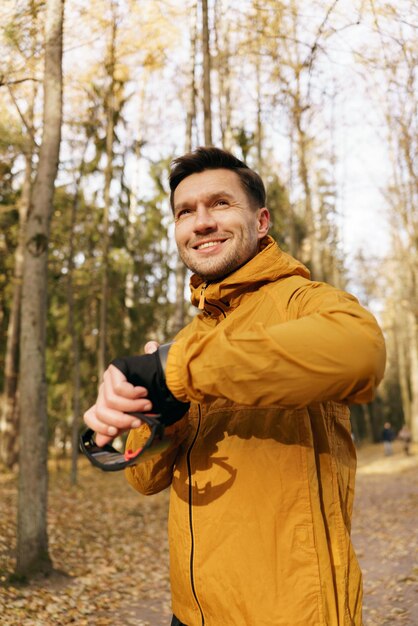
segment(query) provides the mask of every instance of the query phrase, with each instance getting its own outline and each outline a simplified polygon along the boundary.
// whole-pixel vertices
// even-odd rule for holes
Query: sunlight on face
[[[208,170],[186,177],[177,187],[174,194],[175,235],[180,257],[187,267],[206,280],[217,280],[231,273],[257,254],[259,240],[268,233],[269,215],[266,208],[253,209],[237,174],[227,169]]]

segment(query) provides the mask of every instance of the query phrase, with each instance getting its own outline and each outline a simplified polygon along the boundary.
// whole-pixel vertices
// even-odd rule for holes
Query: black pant
[[[179,621],[179,619],[175,616],[173,614],[172,623],[171,621],[171,626],[186,626],[186,625]]]

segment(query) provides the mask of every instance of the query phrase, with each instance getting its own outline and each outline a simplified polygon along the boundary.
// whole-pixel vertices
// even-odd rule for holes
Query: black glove
[[[190,403],[185,403],[177,400],[167,387],[163,368],[160,356],[160,348],[155,353],[136,356],[132,356],[117,358],[112,361],[112,365],[118,368],[126,377],[128,381],[135,386],[144,386],[148,391],[148,396],[152,404],[152,410],[161,415],[160,422],[166,426],[170,425],[182,418],[189,408]],[[163,359],[166,355],[166,351],[162,353]]]

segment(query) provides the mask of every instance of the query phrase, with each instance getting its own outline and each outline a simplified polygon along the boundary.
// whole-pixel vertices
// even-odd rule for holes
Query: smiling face
[[[259,241],[267,234],[269,225],[269,212],[265,207],[256,209],[252,208],[250,200],[244,190],[239,177],[234,171],[226,169],[213,169],[189,175],[180,182],[174,193],[175,236],[180,256],[186,266],[205,280],[217,280],[233,272],[257,254]]]

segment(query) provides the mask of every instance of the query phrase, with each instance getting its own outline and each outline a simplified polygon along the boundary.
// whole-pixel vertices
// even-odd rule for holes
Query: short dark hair
[[[190,175],[212,169],[227,169],[235,172],[240,179],[244,191],[253,207],[258,208],[264,207],[266,203],[266,191],[262,180],[260,176],[243,162],[232,154],[224,150],[214,147],[198,147],[197,149],[173,160],[171,166],[169,178],[170,190],[170,204],[174,212],[174,192],[180,182]]]

